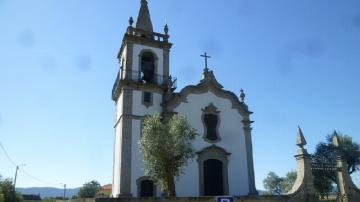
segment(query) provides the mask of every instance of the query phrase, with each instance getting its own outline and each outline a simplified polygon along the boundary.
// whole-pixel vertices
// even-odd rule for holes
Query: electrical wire
[[[21,168],[19,168],[19,172],[20,171],[24,174],[30,178],[43,184],[49,185],[52,186],[58,186],[63,183],[54,183],[43,180],[28,173],[28,172]],[[0,147],[3,151],[5,155],[11,164],[12,164],[16,167],[19,165],[15,163],[15,162],[10,156],[1,142],[0,140]]]
[[[54,183],[46,181],[45,181],[30,174],[26,171],[25,170],[20,168],[19,171],[20,171],[24,174],[30,178],[31,178],[36,181],[40,182],[40,183],[49,185],[54,186],[58,186],[61,184],[59,183]]]
[[[0,146],[2,149],[5,155],[10,162],[16,167],[17,165],[12,159],[8,153],[7,152],[5,148],[1,142],[0,141]]]

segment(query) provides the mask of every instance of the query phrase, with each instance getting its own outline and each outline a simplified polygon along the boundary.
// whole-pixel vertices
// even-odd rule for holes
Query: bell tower
[[[138,141],[141,134],[141,124],[144,117],[155,112],[163,113],[163,108],[162,103],[168,92],[174,90],[174,83],[169,74],[169,54],[172,44],[168,42],[169,37],[168,32],[169,30],[167,25],[164,26],[164,33],[154,33],[147,1],[141,0],[141,5],[135,27],[133,17],[129,18],[129,25],[124,35],[118,57],[120,65],[119,71],[112,92],[112,98],[116,106],[114,154],[113,167],[113,188],[112,193],[113,197],[124,196],[134,196],[137,192],[136,182],[144,176],[141,167],[141,159],[138,147]]]

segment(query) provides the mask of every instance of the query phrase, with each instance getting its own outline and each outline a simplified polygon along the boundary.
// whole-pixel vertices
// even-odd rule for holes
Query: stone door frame
[[[206,148],[197,153],[198,157],[197,159],[199,170],[199,188],[200,196],[204,196],[205,194],[204,179],[204,162],[211,159],[219,160],[222,164],[222,168],[223,186],[224,195],[228,195],[229,193],[228,172],[228,156],[231,154],[227,152],[222,148],[215,145]]]

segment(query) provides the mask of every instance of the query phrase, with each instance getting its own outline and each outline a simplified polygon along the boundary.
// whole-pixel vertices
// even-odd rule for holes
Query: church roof
[[[151,20],[150,13],[148,8],[148,4],[147,0],[141,0],[141,5],[138,16],[136,26],[137,29],[139,29],[150,32],[153,32],[153,28]]]
[[[173,97],[172,97],[166,101],[166,105],[168,109],[172,110],[182,102],[186,102],[187,96],[192,93],[197,94],[206,93],[204,92],[210,91],[217,95],[217,96],[225,98],[230,100],[232,104],[233,108],[238,109],[240,114],[247,116],[254,112],[249,111],[248,106],[244,102],[240,101],[238,97],[231,91],[224,90],[222,85],[217,81],[213,72],[205,68],[203,74],[202,78],[199,84],[195,85],[189,85],[183,88],[179,93],[175,93]]]

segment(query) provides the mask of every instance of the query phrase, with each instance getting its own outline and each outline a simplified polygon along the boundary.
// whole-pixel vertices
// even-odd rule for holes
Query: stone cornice
[[[212,145],[202,149],[201,151],[196,152],[196,154],[201,155],[203,153],[211,151],[211,152],[215,152],[220,153],[226,156],[228,156],[232,154],[228,152],[224,149],[215,145],[215,144]]]
[[[165,41],[158,41],[154,39],[144,37],[133,35],[128,34],[126,33],[123,38],[121,47],[120,49],[117,57],[120,58],[124,48],[126,44],[139,44],[155,48],[160,48],[169,51],[173,44]]]
[[[145,118],[147,116],[143,116],[128,114],[123,114],[115,121],[114,128],[116,128],[116,127],[119,123],[123,117],[127,117],[133,119],[141,120]]]
[[[128,80],[119,80],[121,79],[117,80],[114,86],[113,91],[112,99],[116,102],[121,93],[121,91],[122,87],[127,86],[125,87],[130,88],[136,90],[145,91],[162,94],[165,90],[168,87],[164,85],[151,84],[147,83],[141,83],[136,81]]]

